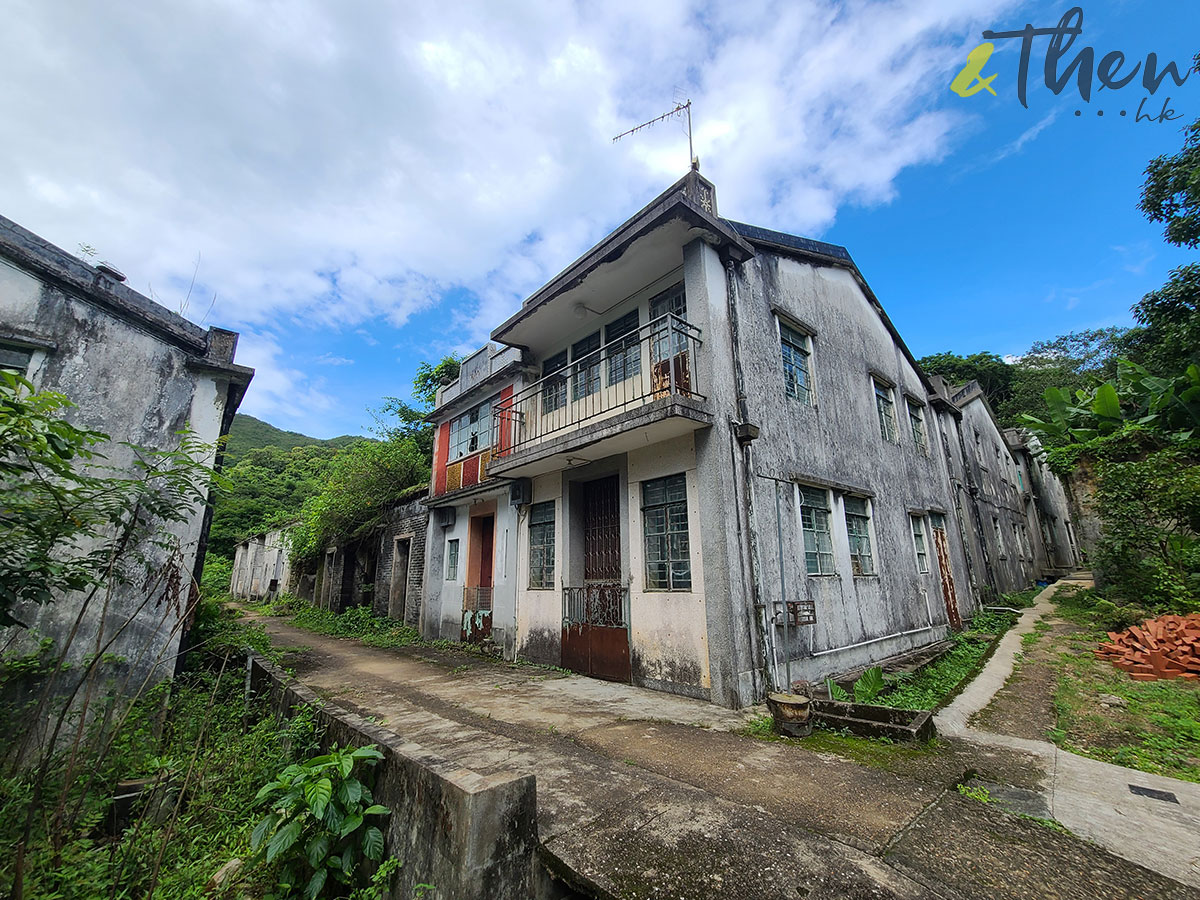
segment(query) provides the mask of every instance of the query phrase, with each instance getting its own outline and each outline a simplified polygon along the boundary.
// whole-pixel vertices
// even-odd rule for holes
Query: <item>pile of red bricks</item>
[[[1186,616],[1164,615],[1118,633],[1107,632],[1111,642],[1102,644],[1094,651],[1096,657],[1109,660],[1116,666],[1128,672],[1133,679],[1143,681],[1180,678],[1190,680],[1200,680],[1200,614],[1191,614]]]

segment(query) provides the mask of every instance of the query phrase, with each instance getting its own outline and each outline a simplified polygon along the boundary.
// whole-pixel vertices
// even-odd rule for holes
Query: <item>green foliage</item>
[[[234,417],[225,447],[224,463],[227,469],[237,464],[251,451],[257,449],[274,449],[285,452],[298,448],[340,449],[362,439],[360,436],[346,435],[330,439],[319,439],[295,432],[282,430],[249,415],[237,413]]]
[[[1190,264],[1173,270],[1167,283],[1161,288],[1145,295],[1133,309],[1134,318],[1144,327],[1139,329],[1131,350],[1133,357],[1155,373],[1164,375],[1185,371],[1189,365],[1200,363],[1200,265]]]
[[[334,883],[353,887],[361,860],[380,861],[384,847],[384,834],[376,824],[377,818],[391,814],[387,808],[373,803],[370,787],[354,774],[360,766],[373,767],[384,755],[373,745],[357,748],[334,748],[328,753],[287,767],[257,792],[256,802],[269,801],[269,812],[255,827],[251,835],[251,846],[267,864],[277,863],[278,899],[331,897]]]
[[[1200,245],[1200,118],[1185,129],[1184,147],[1177,154],[1155,158],[1148,164],[1139,207],[1151,222],[1164,225],[1164,235],[1167,241],[1176,245],[1194,248]],[[1200,71],[1200,54],[1196,55],[1193,71]]]
[[[225,488],[217,495],[209,540],[210,553],[232,558],[237,544],[247,536],[289,523],[297,519],[305,500],[318,494],[339,451],[327,445],[313,445],[284,450],[273,447],[247,449],[239,461],[225,470]]]
[[[375,525],[388,505],[425,486],[429,477],[428,464],[416,442],[410,439],[376,442],[360,441],[340,452],[333,460],[321,491],[304,502],[299,523],[291,532],[293,560],[316,559],[330,543],[360,535]]]
[[[461,357],[451,354],[435,365],[423,360],[419,365],[414,379],[412,394],[418,405],[414,406],[399,398],[386,396],[382,406],[373,412],[377,425],[377,432],[387,440],[414,440],[429,465],[432,459],[433,425],[425,422],[425,417],[434,407],[439,387],[457,380],[461,366]]]
[[[866,669],[856,681],[853,687],[855,702],[864,704],[871,703],[880,693],[884,687],[884,679],[881,667],[876,666]]]
[[[297,601],[294,605],[295,614],[291,624],[316,633],[342,637],[354,637],[368,645],[383,648],[419,645],[422,641],[417,630],[398,621],[373,615],[370,609],[363,607],[350,608],[339,614]]]
[[[973,380],[978,381],[984,393],[994,408],[1008,400],[1012,396],[1013,367],[998,355],[990,352],[980,352],[965,356],[949,352],[927,355],[918,361],[919,366],[929,374],[940,375],[953,385],[961,385]]]
[[[182,432],[177,451],[162,451],[120,444],[131,460],[125,467],[109,466],[97,447],[110,439],[103,433],[76,428],[61,416],[71,405],[65,396],[50,392],[35,392],[31,383],[11,371],[0,371],[0,493],[5,501],[0,522],[0,626],[20,624],[12,614],[19,603],[47,604],[56,594],[97,589],[101,584],[144,582],[164,591],[164,600],[177,603],[182,574],[176,562],[164,565],[163,554],[178,554],[178,544],[162,526],[188,520],[206,500],[213,472],[201,462],[213,448]],[[147,571],[160,571],[161,579],[147,579]]]
[[[958,792],[963,796],[982,803],[989,803],[993,800],[987,788],[980,786],[972,786],[966,785],[959,783],[957,787]]]
[[[200,587],[202,597],[209,599],[219,599],[227,596],[229,591],[232,573],[232,563],[230,559],[210,553],[206,553],[203,571],[201,578]]]

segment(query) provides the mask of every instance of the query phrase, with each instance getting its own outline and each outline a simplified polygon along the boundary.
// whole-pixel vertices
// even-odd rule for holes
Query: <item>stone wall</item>
[[[424,584],[424,568],[428,515],[428,510],[418,499],[393,506],[389,512],[379,533],[373,607],[376,615],[398,619],[415,627],[419,624]]]

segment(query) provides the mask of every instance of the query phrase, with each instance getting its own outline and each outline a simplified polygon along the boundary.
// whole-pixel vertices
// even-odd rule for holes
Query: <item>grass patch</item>
[[[367,607],[356,607],[337,613],[307,604],[295,604],[291,622],[294,626],[316,633],[339,637],[354,638],[369,646],[385,648],[425,645],[416,629],[392,619],[376,616]]]
[[[977,672],[1002,634],[1017,621],[1012,614],[997,612],[982,612],[973,619],[969,630],[949,637],[954,646],[940,658],[914,673],[888,676],[889,688],[874,701],[880,705],[903,709],[930,710],[938,708],[955,695],[960,687]]]
[[[1001,602],[997,605],[1021,609],[1033,607],[1036,598],[1044,588],[1038,586],[1034,586],[1024,590],[1001,595]]]
[[[1093,588],[1082,589],[1072,586],[1061,589],[1054,598],[1059,616],[1080,629],[1076,634],[1055,636],[1049,649],[1055,653],[1051,662],[1058,673],[1054,701],[1058,724],[1048,734],[1055,744],[1077,754],[1139,770],[1200,783],[1200,686],[1182,681],[1136,681],[1106,661],[1096,659],[1091,651],[1127,618],[1144,619],[1148,614],[1109,603]],[[1118,699],[1101,702],[1101,695]]]
[[[832,730],[816,726],[811,735],[801,738],[782,736],[774,730],[772,717],[768,712],[751,719],[739,733],[745,736],[764,741],[784,743],[818,753],[832,754],[860,764],[887,771],[894,771],[900,763],[925,757],[928,752],[939,747],[936,739],[927,743],[895,742],[885,738],[870,738],[858,736],[844,730]]]

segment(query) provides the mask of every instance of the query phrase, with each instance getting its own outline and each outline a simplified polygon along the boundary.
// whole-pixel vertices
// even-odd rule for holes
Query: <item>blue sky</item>
[[[610,137],[690,96],[695,105],[696,149],[725,216],[846,244],[916,355],[945,350],[1018,354],[1036,340],[1073,330],[1130,323],[1129,306],[1195,255],[1168,246],[1135,209],[1145,162],[1182,145],[1181,126],[1200,116],[1200,75],[1178,89],[1168,78],[1145,106],[1157,112],[1168,95],[1181,119],[1164,124],[1133,121],[1144,92],[1140,80],[1082,102],[1073,82],[1057,97],[1041,84],[1045,38],[1034,43],[1027,110],[1016,99],[1017,41],[1002,42],[984,69],[998,95],[955,96],[948,87],[984,31],[1055,25],[1068,4],[932,0],[574,4],[463,3],[449,7],[399,9],[360,0],[249,4],[234,0],[194,0],[88,8],[62,0],[18,0],[0,42],[0,71],[11,107],[0,121],[0,212],[71,251],[84,242],[128,275],[130,284],[194,319],[241,331],[239,360],[259,369],[242,409],[280,426],[323,437],[370,428],[369,408],[386,395],[406,395],[418,361],[474,348],[520,301],[687,169],[686,137],[671,122],[614,145]],[[1150,53],[1184,64],[1195,53],[1200,11],[1195,4],[1121,1],[1084,4],[1083,32],[1072,49],[1124,50],[1127,69]]]

